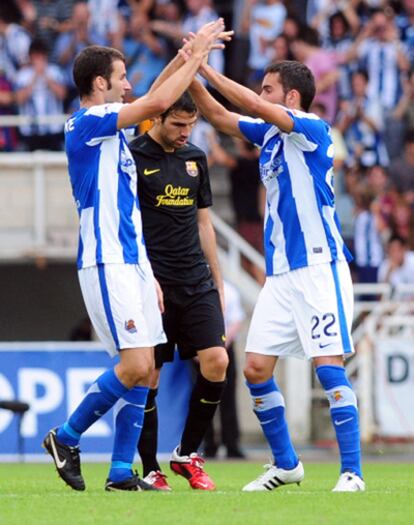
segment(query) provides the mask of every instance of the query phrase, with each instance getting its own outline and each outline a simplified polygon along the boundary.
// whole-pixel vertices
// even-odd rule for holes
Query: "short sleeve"
[[[324,121],[314,115],[301,113],[289,110],[288,111],[292,118],[294,123],[293,129],[290,135],[299,147],[305,151],[312,150],[314,149],[314,144],[319,145],[326,142],[329,138],[329,125]],[[296,136],[291,135],[296,133]]]
[[[263,145],[264,138],[266,133],[269,129],[272,126],[261,119],[256,119],[246,116],[242,116],[239,120],[239,128],[242,134],[251,142],[260,147]]]
[[[123,105],[124,104],[105,104],[107,105],[95,106],[88,109],[83,116],[82,128],[83,136],[85,143],[90,146],[93,146],[100,142],[117,134],[118,130],[117,126],[118,114]]]

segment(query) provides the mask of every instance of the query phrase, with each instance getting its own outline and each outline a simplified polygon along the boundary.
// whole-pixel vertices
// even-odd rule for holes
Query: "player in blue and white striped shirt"
[[[119,355],[119,363],[99,377],[91,386],[83,400],[64,424],[48,433],[42,443],[53,459],[60,477],[75,490],[85,490],[85,484],[81,473],[78,443],[82,434],[115,404],[115,435],[111,466],[105,486],[106,490],[139,490],[150,488],[131,471],[135,450],[141,432],[149,382],[154,365],[153,346],[166,341],[161,319],[162,297],[157,292],[152,270],[147,257],[142,231],[141,215],[137,193],[137,176],[135,164],[127,145],[124,129],[164,112],[186,89],[224,27],[221,19],[202,27],[192,43],[192,58],[171,76],[164,71],[164,78],[169,77],[146,95],[130,104],[123,104],[123,99],[131,87],[127,79],[124,55],[115,49],[97,46],[86,47],[76,58],[74,66],[74,78],[81,100],[81,108],[67,121],[65,129],[66,148],[70,178],[80,220],[80,237],[78,259],[79,276],[83,297],[94,328],[111,355]]]
[[[203,65],[202,74],[215,88],[235,105],[260,118],[244,117],[227,110],[212,97],[200,83],[195,82],[189,87],[202,112],[219,130],[237,137],[248,139],[260,148],[260,174],[267,193],[264,228],[266,267],[267,278],[254,311],[246,344],[247,360],[245,372],[255,411],[274,455],[274,463],[258,478],[244,487],[245,492],[271,490],[282,484],[299,483],[304,477],[303,467],[291,442],[285,419],[283,397],[273,378],[274,368],[279,357],[294,356],[312,358],[319,379],[328,397],[341,456],[341,473],[334,491],[357,491],[366,488],[361,474],[359,428],[356,398],[343,366],[344,356],[354,353],[350,332],[353,312],[353,289],[347,262],[351,257],[341,238],[339,223],[335,213],[333,185],[333,147],[328,124],[315,115],[307,113],[315,94],[314,76],[305,65],[294,61],[285,61],[270,66],[266,69],[260,96],[216,72],[208,65]]]

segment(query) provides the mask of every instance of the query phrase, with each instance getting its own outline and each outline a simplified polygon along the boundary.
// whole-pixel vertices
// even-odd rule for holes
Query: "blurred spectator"
[[[406,73],[409,69],[409,61],[398,38],[398,31],[393,18],[381,10],[376,10],[359,35],[355,45],[348,58],[353,58],[353,51],[357,53],[362,67],[367,70],[369,82],[367,92],[368,98],[379,99],[384,111],[384,139],[390,158],[398,156],[401,145],[402,136],[401,123],[392,119],[392,113],[400,98],[402,90],[402,73]]]
[[[214,431],[214,425],[210,425],[210,428],[206,432],[203,444],[205,456],[211,458],[216,456],[218,448],[221,444],[225,445],[227,458],[244,458],[245,455],[241,449],[239,442],[240,436],[236,396],[236,360],[234,344],[240,330],[242,322],[245,318],[245,314],[241,304],[241,300],[239,292],[234,285],[225,280],[223,282],[224,287],[225,309],[224,315],[226,331],[226,347],[229,359],[229,364],[227,370],[227,383],[219,407],[221,434],[221,439],[217,440],[217,436]]]
[[[367,186],[370,188],[375,196],[375,199],[371,206],[371,211],[376,215],[376,223],[384,244],[390,233],[390,225],[393,208],[399,197],[391,183],[388,175],[383,166],[375,165],[368,170],[365,177]]]
[[[402,197],[400,197],[394,202],[392,210],[389,224],[391,235],[397,235],[405,240],[410,249],[414,249],[413,239],[414,233],[414,217],[412,209],[408,202]]]
[[[355,35],[358,31],[360,26],[360,20],[356,12],[352,1],[324,0],[319,0],[320,7],[314,14],[310,20],[309,25],[318,31],[322,39],[323,46],[327,47],[328,40],[333,41],[341,39],[347,34]]]
[[[403,93],[393,113],[392,114],[392,118],[402,123],[402,127],[405,131],[409,130],[414,129],[414,69],[409,72],[408,78],[404,79],[403,84]]]
[[[414,64],[414,0],[402,0],[401,4],[403,8],[396,21],[399,31],[400,40],[404,44],[410,63],[413,68]]]
[[[10,115],[14,113],[14,96],[12,86],[4,74],[0,71],[0,115]],[[0,126],[0,152],[4,152],[13,151],[16,146],[17,140],[15,129],[4,126]]]
[[[270,63],[275,62],[287,60],[293,60],[294,58],[290,48],[290,42],[287,36],[282,33],[275,38],[270,44],[266,51],[267,51],[268,62]]]
[[[235,216],[237,232],[260,253],[263,254],[264,249],[263,244],[263,219],[265,203],[265,191],[260,179],[259,166],[258,160],[259,152],[257,148],[249,142],[239,139],[235,139],[237,151],[236,164],[229,172],[231,187],[231,199]],[[243,266],[259,283],[264,284],[264,274],[262,270],[243,258]]]
[[[333,14],[329,19],[328,24],[329,30],[324,42],[323,48],[336,52],[340,56],[344,55],[352,47],[357,28],[355,24],[352,27],[349,20],[341,10]],[[352,97],[351,82],[351,75],[357,68],[357,61],[347,63],[339,64],[340,75],[338,81],[338,94],[341,99],[348,99]]]
[[[358,167],[347,168],[344,174],[343,180],[343,184],[335,183],[335,187],[339,186],[339,191],[336,192],[336,211],[342,227],[342,234],[346,245],[353,253],[354,249],[354,224],[355,216],[354,211],[356,207],[356,197],[359,186],[360,176]]]
[[[72,10],[75,0],[32,0],[35,11],[35,16],[32,21],[33,23],[31,30],[36,39],[42,40],[46,44],[49,54],[53,50],[56,38],[62,32],[69,29]]]
[[[62,149],[63,131],[63,124],[58,123],[40,124],[36,122],[36,117],[48,116],[60,118],[63,112],[63,100],[66,94],[66,88],[64,82],[64,77],[59,67],[48,62],[48,53],[46,45],[41,40],[33,40],[29,50],[29,64],[18,72],[16,80],[16,90],[15,95],[19,108],[20,115],[33,119],[32,124],[25,124],[20,127],[20,133],[28,150],[33,151],[37,149],[58,150]]]
[[[394,184],[398,192],[404,194],[405,198],[410,204],[414,204],[414,130],[409,130],[406,134],[404,141],[404,148],[403,155],[401,155],[390,164],[389,168],[389,172],[392,183]]]
[[[383,114],[382,107],[378,98],[368,96],[368,76],[366,72],[361,70],[353,73],[351,82],[352,88],[352,96],[350,100],[341,102],[341,110],[338,116],[338,128],[343,134],[349,150],[350,156],[348,160],[348,165],[353,165],[358,164],[365,168],[378,164],[386,166],[389,161],[382,134],[383,122]]]
[[[134,9],[128,22],[128,26],[127,34],[123,42],[123,51],[126,57],[126,63],[128,78],[132,86],[132,95],[135,97],[143,96],[149,89],[166,64],[166,57],[167,55],[164,41],[153,33],[149,26],[148,15],[143,11]]]
[[[382,242],[378,226],[376,220],[376,215],[372,212],[371,206],[376,196],[365,182],[357,193],[354,241],[354,252],[356,265],[357,281],[363,283],[372,283],[377,282],[378,274],[378,269],[384,258]]]
[[[326,107],[326,119],[331,125],[336,117],[338,96],[337,87],[337,83],[340,73],[337,64],[336,54],[325,50],[320,47],[319,38],[317,31],[309,27],[303,27],[296,40],[292,42],[291,47],[296,59],[302,62],[309,67],[315,77],[316,89],[316,95],[313,101],[321,103]]]
[[[53,55],[56,62],[60,65],[65,76],[65,81],[67,88],[67,94],[65,102],[65,109],[70,111],[74,109],[72,106],[74,99],[77,99],[77,90],[74,82],[72,73],[74,60],[77,54],[83,49],[89,45],[93,44],[100,45],[104,45],[107,43],[98,34],[94,32],[90,25],[90,15],[87,1],[76,2],[74,6],[71,18],[71,28],[67,31],[62,32],[57,39]]]
[[[155,31],[164,36],[174,39],[176,43],[177,47],[181,46],[182,38],[186,36],[190,32],[196,33],[204,24],[217,19],[218,15],[213,6],[211,0],[185,0],[186,12],[182,21],[176,22],[158,19],[151,22],[151,28]],[[224,55],[222,50],[217,49],[210,52],[208,60],[209,64],[215,69],[220,72],[224,72]]]
[[[297,37],[299,33],[302,26],[299,20],[294,16],[289,15],[285,18],[282,30],[282,32],[287,38],[290,42],[294,41]]]
[[[105,44],[118,49],[122,49],[122,38],[120,20],[120,13],[118,10],[118,0],[88,0],[88,5],[91,18],[90,21],[90,26],[93,33],[99,35],[100,40],[107,43]]]
[[[28,62],[28,52],[31,40],[30,36],[20,24],[16,23],[13,11],[9,12],[8,6],[4,2],[0,7],[0,70],[9,82],[14,82],[17,70]]]
[[[378,277],[379,282],[387,282],[394,286],[401,284],[407,284],[414,283],[414,252],[408,250],[407,242],[402,238],[396,235],[390,239],[387,248],[387,256],[379,268]]]
[[[26,30],[31,31],[34,26],[35,20],[37,15],[35,7],[32,0],[15,0],[14,2],[21,16],[21,19],[20,23]]]
[[[282,31],[284,22],[286,15],[286,8],[281,0],[246,0],[241,25],[241,29],[244,33],[249,35],[250,47],[249,55],[247,63],[250,71],[247,85],[255,90],[259,90],[263,76],[264,70],[269,63],[268,54],[268,48],[271,43]]]

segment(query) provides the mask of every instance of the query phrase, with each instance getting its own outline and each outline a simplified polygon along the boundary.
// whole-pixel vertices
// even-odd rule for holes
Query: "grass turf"
[[[88,488],[84,493],[74,492],[58,479],[52,464],[0,464],[0,525],[117,525],[132,524],[149,525],[168,524],[199,525],[203,524],[222,525],[276,524],[287,525],[356,525],[408,525],[414,522],[414,464],[366,464],[364,471],[367,488],[365,493],[344,494],[330,492],[337,479],[337,466],[330,464],[305,464],[306,477],[301,486],[289,486],[265,493],[242,493],[239,488],[260,474],[260,465],[248,462],[226,463],[211,462],[206,467],[218,486],[217,492],[192,491],[185,480],[172,474],[168,478],[173,489],[171,493],[150,492],[130,493],[106,493],[102,489],[107,473],[107,466],[99,464],[84,464],[83,472]]]

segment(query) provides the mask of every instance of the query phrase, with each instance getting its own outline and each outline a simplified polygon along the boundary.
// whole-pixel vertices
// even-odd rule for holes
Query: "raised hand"
[[[187,52],[191,49],[191,54],[206,56],[211,49],[220,49],[224,48],[224,44],[215,42],[219,39],[227,41],[231,39],[233,32],[224,30],[225,28],[223,19],[219,18],[217,21],[208,23],[201,27],[199,31],[195,35],[191,33],[189,37],[186,41],[184,47],[187,47]]]
[[[193,43],[196,37],[196,33],[190,32],[187,36],[183,38],[184,44],[178,52],[185,61],[187,61],[193,52]],[[210,50],[215,49],[224,49],[225,45],[222,41],[226,42],[231,41],[235,31],[231,30],[229,31],[221,31],[216,38],[216,40],[211,44]]]

